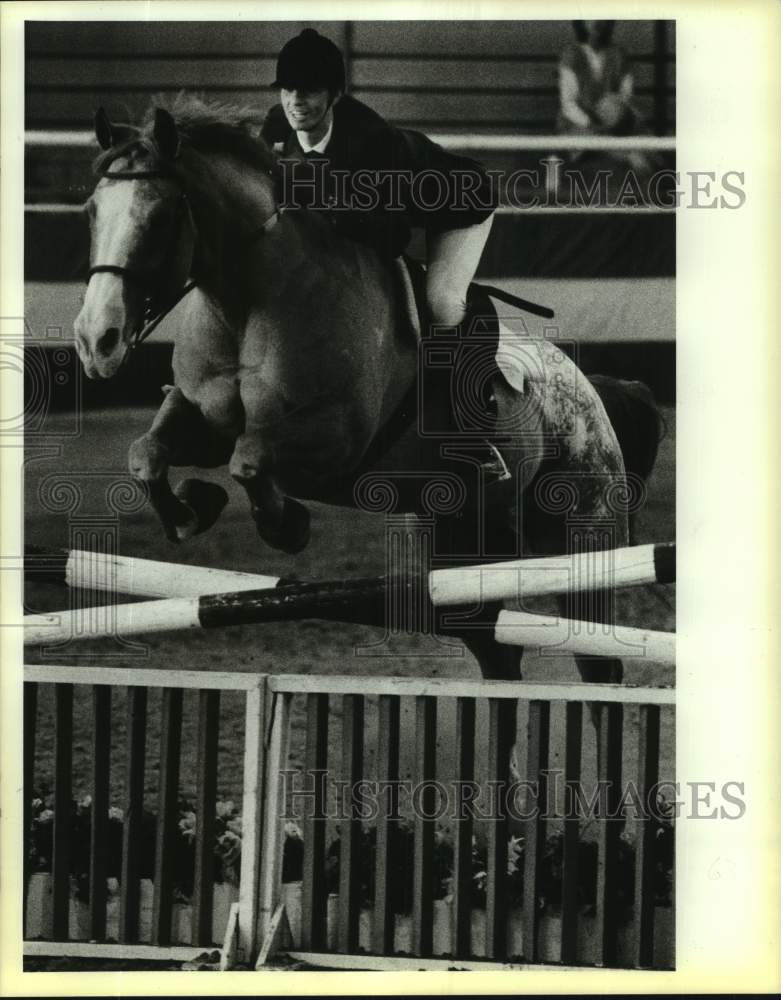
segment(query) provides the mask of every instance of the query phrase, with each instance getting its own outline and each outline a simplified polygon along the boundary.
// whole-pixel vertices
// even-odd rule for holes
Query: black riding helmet
[[[307,28],[284,45],[278,57],[275,82],[271,86],[288,90],[300,89],[305,90],[328,90],[331,96],[345,89],[345,69],[342,54],[334,43],[311,28]]]

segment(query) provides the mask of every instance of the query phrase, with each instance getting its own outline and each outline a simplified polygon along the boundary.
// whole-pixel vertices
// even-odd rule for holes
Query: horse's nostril
[[[113,353],[117,346],[120,338],[120,330],[116,327],[109,327],[96,343],[96,353],[107,356]]]

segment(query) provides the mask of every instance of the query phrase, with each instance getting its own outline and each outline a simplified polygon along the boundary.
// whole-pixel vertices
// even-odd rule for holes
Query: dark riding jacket
[[[476,161],[450,153],[420,133],[391,126],[382,117],[357,99],[344,95],[333,107],[333,132],[324,153],[304,153],[279,104],[270,109],[262,129],[262,137],[277,150],[282,163],[281,202],[288,207],[311,207],[328,212],[335,226],[347,236],[374,247],[384,256],[396,257],[407,247],[413,226],[423,228],[430,234],[477,225],[492,214],[497,202],[487,173]]]

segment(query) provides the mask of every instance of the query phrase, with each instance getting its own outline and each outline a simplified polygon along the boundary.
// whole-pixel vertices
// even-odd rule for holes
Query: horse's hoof
[[[262,521],[260,515],[256,519],[256,524],[260,535],[267,544],[288,554],[296,554],[304,549],[309,542],[311,521],[309,510],[303,505],[296,501],[286,497],[284,501],[284,508],[282,518],[278,527],[270,531],[267,524]]]
[[[177,497],[193,514],[192,518],[181,524],[177,524],[176,531],[179,540],[186,540],[207,530],[214,525],[228,501],[228,494],[221,486],[195,479],[187,479],[178,484],[174,491]]]
[[[130,474],[146,482],[158,480],[165,476],[170,462],[170,455],[169,450],[149,434],[145,434],[131,444],[128,453],[128,466]]]
[[[185,522],[176,526],[176,542],[182,542],[187,541],[196,535],[200,533],[201,530],[197,516],[192,511],[192,517]]]

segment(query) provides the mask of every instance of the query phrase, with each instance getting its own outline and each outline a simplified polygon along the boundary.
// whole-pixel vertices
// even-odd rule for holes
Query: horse
[[[256,122],[247,112],[180,95],[174,103],[154,106],[141,128],[113,125],[102,111],[96,117],[96,134],[103,151],[96,162],[99,181],[87,204],[91,234],[90,270],[83,306],[75,322],[75,343],[87,377],[108,379],[120,369],[150,315],[162,316],[178,301],[173,366],[174,379],[149,430],[129,447],[129,471],[142,482],[170,540],[184,540],[214,524],[227,497],[218,485],[189,480],[172,491],[167,478],[170,466],[223,467],[245,489],[258,534],[268,545],[289,552],[301,551],[309,537],[307,499],[348,506],[434,514],[436,564],[607,549],[628,544],[631,480],[639,481],[652,467],[659,430],[654,404],[640,384],[586,378],[567,355],[546,338],[501,339],[495,367],[466,372],[463,397],[473,401],[487,383],[493,411],[483,426],[446,445],[418,419],[399,420],[411,398],[417,398],[420,351],[394,270],[371,248],[343,236],[322,211],[280,211],[276,192],[277,158],[257,135]],[[491,627],[499,608],[492,605],[474,610],[460,633],[486,678],[521,679],[519,650],[495,643]],[[562,597],[562,612],[571,619],[610,622],[613,612],[610,594],[578,593]],[[583,680],[619,683],[623,676],[620,658],[580,659],[576,662]],[[422,403],[425,419],[454,405],[439,399]]]

